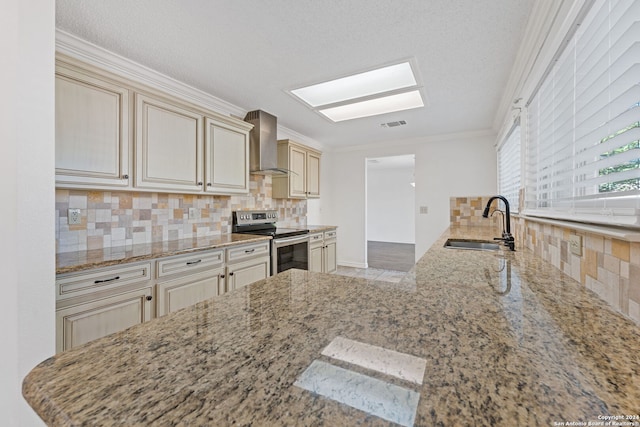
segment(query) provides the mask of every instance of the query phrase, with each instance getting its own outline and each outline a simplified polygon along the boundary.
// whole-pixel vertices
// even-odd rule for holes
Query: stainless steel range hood
[[[289,171],[282,168],[278,168],[277,161],[277,118],[274,116],[261,110],[256,110],[247,113],[243,120],[254,125],[250,133],[250,149],[249,153],[250,161],[250,171],[252,174],[275,175],[287,175]]]

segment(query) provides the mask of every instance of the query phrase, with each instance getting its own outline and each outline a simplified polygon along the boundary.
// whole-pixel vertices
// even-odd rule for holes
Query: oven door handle
[[[309,235],[305,235],[301,237],[295,237],[278,239],[274,239],[273,241],[274,247],[278,248],[280,247],[292,245],[298,243],[310,242],[309,241]]]

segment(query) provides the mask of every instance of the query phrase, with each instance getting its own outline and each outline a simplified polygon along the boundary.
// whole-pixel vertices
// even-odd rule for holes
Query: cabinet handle
[[[197,184],[198,186],[202,186],[203,184],[203,182],[198,182]]]
[[[199,260],[187,262],[186,265],[194,265],[199,263],[203,261],[201,259],[197,259]]]
[[[250,250],[245,250],[244,252],[248,254],[248,253],[252,253],[255,252],[255,248]]]
[[[233,276],[234,274],[234,272],[230,272],[229,275],[229,276]]]
[[[213,185],[211,183],[207,183],[207,186],[210,187]]]
[[[149,301],[150,301],[154,298],[151,296],[146,296],[146,300]]]
[[[130,175],[126,174],[122,176],[122,179],[127,179],[130,177],[128,176]]]
[[[222,274],[219,276],[223,279],[226,277],[224,276],[226,275]]]
[[[120,276],[118,276],[108,279],[100,280],[96,280],[95,279],[94,284],[104,283],[113,281],[121,279],[120,278]]]

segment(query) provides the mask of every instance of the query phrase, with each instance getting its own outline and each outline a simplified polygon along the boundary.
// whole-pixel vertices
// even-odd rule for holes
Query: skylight
[[[292,90],[291,93],[300,99],[317,112],[335,122],[405,110],[425,106],[410,62],[400,63],[305,87]]]
[[[372,99],[320,110],[318,111],[333,121],[336,122],[400,111],[416,108],[424,106],[420,92],[417,90],[414,91]]]

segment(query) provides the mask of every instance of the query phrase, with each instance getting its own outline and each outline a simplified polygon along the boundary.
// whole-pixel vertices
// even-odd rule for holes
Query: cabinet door
[[[313,152],[309,152],[307,156],[307,198],[320,198],[320,154]]]
[[[125,329],[131,326],[150,320],[152,316],[152,287],[147,287],[128,292],[82,304],[69,307],[56,311],[56,351],[60,352],[83,344],[90,341]]]
[[[162,316],[197,303],[214,297],[218,295],[220,289],[224,289],[224,268],[219,268],[201,274],[188,276],[157,284],[157,315]]]
[[[205,122],[205,148],[206,162],[205,166],[206,182],[205,191],[216,193],[249,193],[249,131],[240,130],[206,117]]]
[[[316,247],[312,247],[310,250],[309,267],[309,271],[316,272],[323,272],[323,261],[322,257],[323,253],[323,246],[318,246]]]
[[[289,176],[289,192],[290,197],[295,198],[297,197],[302,198],[306,198],[306,151],[300,149],[294,146],[289,146],[289,168],[291,172]]]
[[[234,290],[263,279],[269,277],[270,273],[270,257],[263,257],[236,264],[230,265],[227,268],[227,285],[228,291]]]
[[[197,113],[153,98],[145,95],[136,94],[136,137],[135,141],[136,153],[135,186],[140,188],[194,192],[203,190],[203,116]]]
[[[324,264],[324,272],[329,273],[333,273],[337,271],[337,267],[336,252],[337,246],[336,241],[330,241],[325,244],[324,249],[324,254],[323,252],[324,258],[323,260]]]
[[[127,187],[129,183],[129,102],[128,89],[59,65],[56,67],[55,88],[55,124],[56,186],[68,188],[105,187]]]

